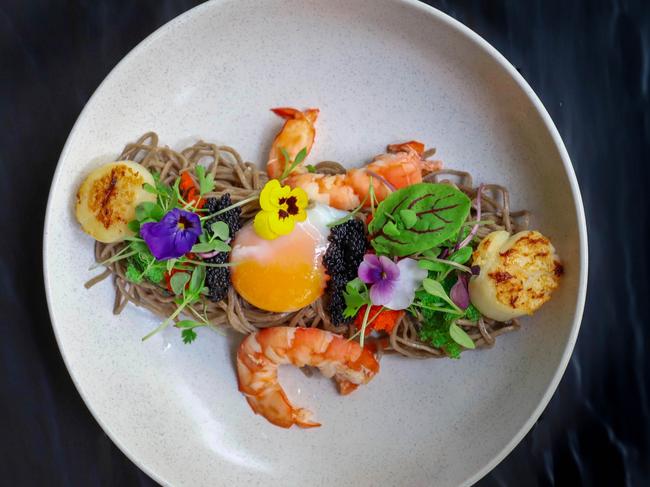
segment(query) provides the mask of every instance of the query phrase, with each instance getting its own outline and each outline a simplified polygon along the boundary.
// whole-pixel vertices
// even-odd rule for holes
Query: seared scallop
[[[558,287],[563,268],[553,246],[547,237],[536,231],[523,231],[511,236],[507,231],[497,231],[491,233],[484,238],[473,254],[473,265],[480,265],[480,274],[471,279],[469,285],[470,300],[484,316],[500,321],[507,321],[520,316],[533,314],[549,299],[554,289]]]
[[[91,172],[81,185],[77,193],[76,210],[76,216],[83,230],[97,240],[106,243],[118,242],[133,234],[128,228],[128,223],[135,218],[135,210],[137,205],[144,202],[156,202],[156,196],[142,188],[145,183],[154,184],[154,179],[150,172],[140,164],[130,161],[120,161],[104,165]]]

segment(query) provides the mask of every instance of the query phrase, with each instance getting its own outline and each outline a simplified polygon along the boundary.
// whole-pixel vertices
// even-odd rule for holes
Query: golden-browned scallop
[[[76,208],[76,216],[83,230],[97,240],[106,243],[120,242],[134,233],[128,229],[127,223],[134,219],[136,206],[144,202],[155,202],[157,197],[142,188],[145,183],[154,184],[154,179],[150,172],[140,164],[129,161],[120,161],[104,165],[91,172],[81,185],[77,193]]]
[[[500,321],[507,321],[520,316],[532,314],[550,299],[552,291],[558,287],[563,268],[550,240],[537,231],[524,231],[511,235],[505,231],[495,231],[486,236],[481,242],[473,254],[473,265],[480,265],[480,274],[471,279],[469,285],[470,301],[484,316]]]

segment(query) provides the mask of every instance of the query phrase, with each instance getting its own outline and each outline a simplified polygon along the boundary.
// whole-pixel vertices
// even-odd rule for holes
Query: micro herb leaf
[[[189,289],[190,294],[197,298],[204,286],[206,272],[204,266],[196,266],[194,269],[190,280]]]
[[[140,230],[140,222],[137,220],[130,220],[132,221],[128,222],[127,227],[133,232],[137,234]]]
[[[373,219],[368,226],[372,244],[377,253],[392,256],[405,256],[425,251],[441,244],[456,235],[468,216],[470,209],[470,199],[459,190],[449,185],[440,183],[418,183],[393,192],[378,205]],[[402,210],[410,210],[415,213],[416,221],[411,227],[407,229],[401,213]],[[397,231],[396,236],[391,226],[386,227],[388,222],[393,222]]]
[[[418,267],[431,271],[435,271],[437,272],[445,270],[446,266],[442,263],[423,259],[418,261]]]
[[[307,148],[303,147],[298,153],[295,158],[294,163],[294,167],[298,165],[303,162],[307,155]]]
[[[417,215],[415,211],[408,209],[404,209],[399,211],[399,215],[405,228],[409,229],[413,227],[417,221]]]
[[[475,349],[475,344],[465,331],[461,328],[454,322],[452,322],[449,328],[449,334],[454,341],[465,348],[470,349]]]
[[[281,182],[289,176],[298,165],[302,163],[305,158],[307,154],[307,148],[305,147],[297,154],[295,160],[291,163],[290,157],[288,153],[284,147],[281,147],[280,150],[285,162],[284,169],[280,179]]]
[[[135,214],[138,221],[142,222],[145,220],[159,221],[164,216],[164,212],[161,206],[156,203],[150,202],[144,202],[139,204],[136,208]]]
[[[197,333],[191,328],[186,328],[188,329],[183,329],[181,333],[183,343],[186,344],[191,344],[197,337]]]
[[[182,320],[177,322],[176,322],[174,326],[178,328],[193,328],[201,326],[203,326],[203,324],[192,320]]]
[[[171,272],[175,265],[177,261],[177,259],[170,259],[165,262],[166,270],[168,273]]]
[[[346,308],[343,313],[344,317],[348,318],[356,316],[359,310],[363,305],[370,304],[370,300],[367,286],[358,278],[348,282],[346,286],[346,289],[343,294],[346,304]]]
[[[441,299],[452,306],[456,310],[461,311],[453,302],[448,296],[443,287],[441,283],[437,281],[430,278],[425,278],[422,283],[424,290],[429,294],[433,296]]]
[[[441,250],[440,247],[435,247],[430,249],[429,249],[422,252],[422,256],[429,258],[437,258],[440,254]]]
[[[223,252],[227,252],[231,250],[230,246],[224,242],[220,240],[213,240],[213,241],[202,243],[197,243],[192,247],[191,252],[196,253],[205,253],[215,251]]]
[[[213,233],[213,236],[222,240],[225,241],[230,237],[229,233],[230,233],[228,224],[222,221],[217,221],[211,225],[211,229]]]
[[[178,295],[182,294],[184,290],[186,285],[190,279],[190,275],[185,272],[176,272],[170,279],[170,285],[174,294]]]
[[[159,193],[158,189],[154,186],[148,183],[144,183],[143,185],[143,189],[148,192],[155,195],[158,195]]]
[[[316,173],[316,167],[312,165],[307,165],[306,168],[309,173]]]
[[[454,253],[450,256],[448,258],[449,261],[455,262],[459,264],[465,264],[471,257],[473,250],[470,246],[465,246]]]
[[[206,175],[205,166],[197,165],[195,170],[196,172],[199,184],[199,190],[201,195],[211,192],[214,188],[215,182],[214,177],[211,173]]]

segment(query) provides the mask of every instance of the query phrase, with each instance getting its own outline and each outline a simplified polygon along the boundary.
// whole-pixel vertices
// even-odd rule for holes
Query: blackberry
[[[360,220],[354,218],[332,228],[329,237],[330,244],[323,258],[323,262],[330,277],[327,290],[329,297],[328,308],[331,321],[335,324],[349,323],[354,318],[343,318],[343,312],[346,306],[343,294],[347,283],[357,277],[358,268],[368,247],[365,224]]]
[[[208,288],[209,298],[211,301],[218,302],[224,299],[227,294],[230,283],[230,271],[229,267],[210,267],[209,265],[206,269],[206,275],[205,282]],[[222,264],[228,261],[228,252],[221,252],[210,258],[205,258],[203,261],[214,264]]]
[[[241,208],[237,207],[227,211],[206,221],[205,227],[211,236],[211,226],[218,221],[222,221],[228,224],[231,239],[241,227],[240,214],[241,216]],[[219,199],[212,197],[207,199],[203,208],[207,210],[206,214],[211,214],[221,210],[232,205],[231,197],[229,193],[224,193]]]

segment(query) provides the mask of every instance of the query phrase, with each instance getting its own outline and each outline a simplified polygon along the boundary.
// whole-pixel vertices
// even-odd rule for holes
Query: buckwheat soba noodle
[[[214,189],[203,197],[216,197],[229,193],[234,204],[258,195],[269,179],[265,171],[260,170],[256,164],[245,162],[235,148],[201,141],[179,151],[160,145],[157,133],[148,132],[132,143],[127,144],[117,160],[135,161],[148,169],[159,173],[161,182],[172,185],[182,172],[187,172],[197,181],[196,167],[202,164],[215,179]],[[278,313],[259,309],[248,303],[230,286],[224,300],[215,303],[203,295],[198,302],[187,306],[184,313],[190,316],[204,314],[212,328],[219,329],[230,327],[244,335],[262,328],[281,326],[319,328],[350,337],[354,336],[356,329],[350,324],[333,324],[326,310],[326,296],[321,297],[311,304],[297,311]],[[118,260],[106,265],[106,270],[86,283],[87,289],[110,277],[115,287],[113,313],[119,314],[129,302],[147,309],[163,318],[170,316],[176,308],[175,297],[164,285],[143,281],[137,284],[126,278],[126,260]],[[500,185],[484,185],[480,195],[482,219],[492,221],[478,228],[477,237],[482,238],[494,231],[504,230],[510,233],[528,229],[529,213],[525,211],[511,211],[508,190]],[[398,353],[407,357],[421,358],[446,356],[445,351],[419,340],[419,315],[403,315],[384,342],[378,342],[384,353]],[[498,335],[519,329],[519,320],[513,319],[506,323],[482,317],[475,321],[461,319],[456,322],[467,334],[478,348],[491,347]],[[441,182],[455,186],[470,198],[476,198],[478,191],[469,172],[446,169],[428,173],[423,180],[429,182]],[[104,243],[97,241],[95,245],[95,259],[99,263],[109,260],[124,250],[126,242]],[[316,172],[331,175],[345,173],[345,167],[334,161],[324,161],[315,165]],[[253,200],[241,206],[241,217],[243,225],[252,220],[260,209],[259,201]],[[355,217],[364,221],[367,213],[365,209],[358,212]],[[474,207],[468,218],[471,222],[477,215]],[[429,158],[436,151],[430,151],[423,156]]]

